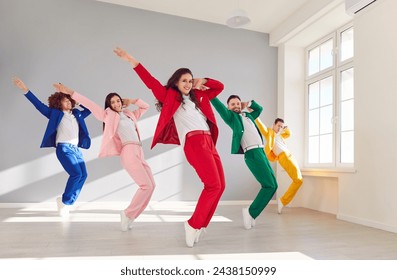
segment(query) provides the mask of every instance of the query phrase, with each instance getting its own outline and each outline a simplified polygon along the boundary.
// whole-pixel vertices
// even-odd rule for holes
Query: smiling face
[[[273,126],[273,130],[277,133],[279,133],[282,128],[283,130],[284,124],[284,123],[280,121],[277,121]]]
[[[61,110],[64,111],[71,111],[72,109],[72,103],[69,98],[65,97],[61,100],[60,104],[61,102]]]
[[[114,96],[110,99],[110,105],[111,109],[117,112],[121,112],[122,110],[122,101],[119,97],[119,96],[116,95]]]
[[[235,112],[239,114],[241,113],[241,102],[239,98],[232,98],[228,101],[227,106],[228,104],[228,109]]]
[[[184,95],[189,95],[193,85],[193,78],[191,74],[187,73],[182,75],[181,76],[177,83],[176,82],[176,86],[180,92]]]

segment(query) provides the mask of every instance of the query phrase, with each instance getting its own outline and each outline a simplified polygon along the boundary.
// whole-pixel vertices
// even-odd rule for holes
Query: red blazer
[[[157,100],[163,103],[163,105],[157,125],[151,147],[152,148],[158,143],[180,145],[180,142],[173,117],[174,114],[179,107],[181,103],[178,92],[171,88],[167,89],[140,64],[138,64],[134,69],[140,78],[144,83],[153,93]],[[224,90],[224,85],[219,81],[207,78],[207,83],[204,85],[210,88],[204,91],[199,90],[195,90],[195,94],[199,103],[200,109],[207,119],[207,122],[209,126],[214,144],[216,144],[218,136],[218,128],[216,122],[215,116],[211,107],[210,100],[214,98]]]

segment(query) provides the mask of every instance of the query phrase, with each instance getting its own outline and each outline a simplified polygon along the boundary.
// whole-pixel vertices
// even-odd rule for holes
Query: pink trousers
[[[128,144],[123,146],[120,156],[121,162],[124,168],[139,187],[132,199],[128,207],[124,210],[127,217],[133,220],[137,218],[144,210],[148,204],[155,188],[155,182],[153,177],[152,172],[149,166],[145,160],[142,148],[140,145],[132,144]]]

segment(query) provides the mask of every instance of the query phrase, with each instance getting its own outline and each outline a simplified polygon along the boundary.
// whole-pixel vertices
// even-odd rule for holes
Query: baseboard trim
[[[43,208],[54,207],[56,204],[55,200],[54,202],[46,201],[48,202],[26,203],[0,203],[0,208],[29,208],[33,207],[38,208]],[[126,205],[131,201],[79,201],[72,206],[77,207],[90,205],[95,208],[98,207],[114,205]],[[149,207],[159,205],[165,205],[169,204],[176,205],[178,204],[183,205],[196,205],[197,201],[151,201],[148,206]],[[223,200],[225,201],[220,201],[218,205],[239,205],[246,206],[251,204],[253,202],[250,200]],[[268,204],[277,204],[276,200],[271,200]]]
[[[347,215],[341,214],[337,214],[337,219],[362,225],[374,228],[379,229],[390,232],[397,233],[397,227],[389,225],[376,222],[371,220],[363,219]]]

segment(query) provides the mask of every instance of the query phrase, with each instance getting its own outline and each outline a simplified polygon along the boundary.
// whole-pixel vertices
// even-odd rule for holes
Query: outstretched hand
[[[56,91],[64,93],[70,95],[72,95],[74,91],[70,89],[64,85],[60,83],[56,84],[53,84],[54,87]]]
[[[132,64],[133,67],[136,67],[139,63],[134,57],[125,51],[125,50],[118,47],[112,51],[122,59]]]
[[[30,90],[26,87],[26,86],[18,77],[14,77],[13,80],[14,85],[18,87],[18,88],[22,90],[26,93]]]

